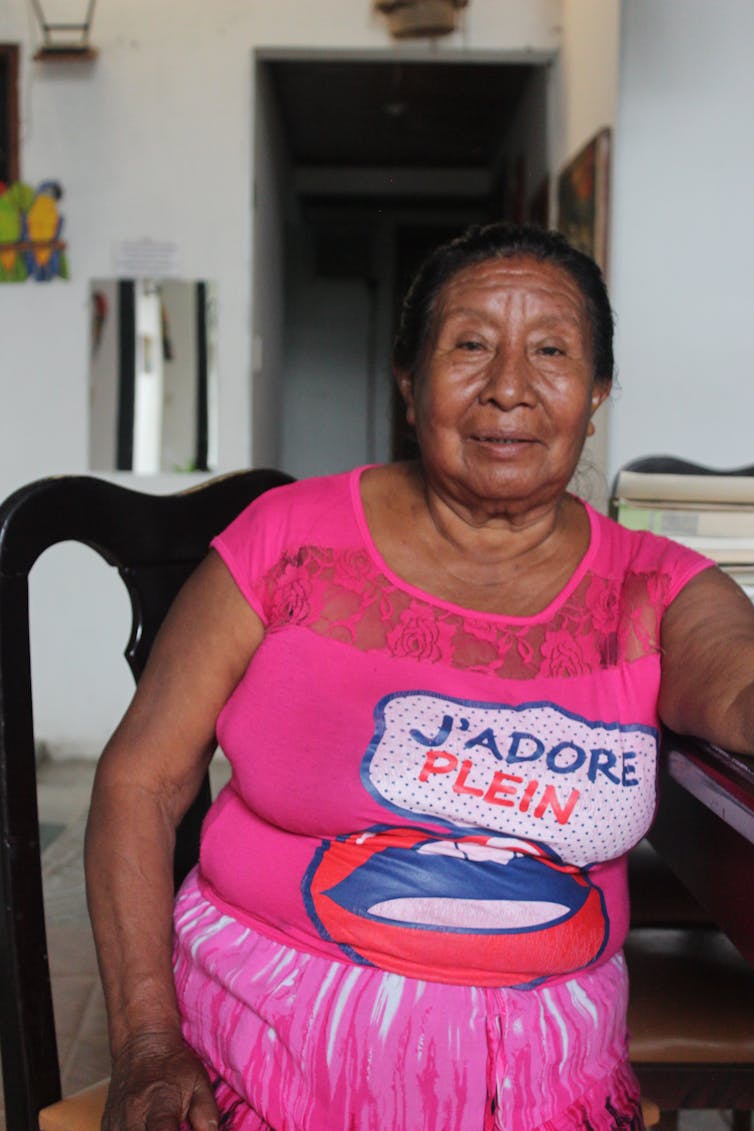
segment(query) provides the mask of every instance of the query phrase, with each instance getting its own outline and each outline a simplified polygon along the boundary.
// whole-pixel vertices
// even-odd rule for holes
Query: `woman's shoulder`
[[[253,603],[258,597],[257,589],[263,578],[286,562],[296,561],[305,548],[334,548],[358,541],[358,528],[353,514],[352,495],[354,478],[358,485],[358,471],[328,476],[305,479],[268,490],[251,502],[212,542],[212,547],[221,557],[243,591]]]
[[[353,496],[357,490],[361,468],[346,472],[298,480],[266,491],[248,504],[214,541],[215,549],[225,546],[238,552],[248,545],[265,558],[290,548],[310,544],[323,545],[352,535],[355,524]]]
[[[237,517],[250,520],[280,521],[288,525],[293,522],[307,523],[310,518],[318,520],[333,508],[347,504],[351,498],[353,478],[358,476],[360,469],[330,475],[304,478],[270,489],[251,502]]]
[[[646,574],[665,575],[670,581],[675,592],[693,576],[714,563],[698,552],[674,540],[648,531],[632,530],[585,504],[590,514],[593,528],[598,532],[599,549],[593,567],[599,572],[605,570],[614,576],[618,574],[627,575]]]

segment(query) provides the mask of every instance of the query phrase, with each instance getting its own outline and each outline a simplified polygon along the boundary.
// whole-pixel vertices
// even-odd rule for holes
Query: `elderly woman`
[[[754,611],[741,592],[706,560],[670,541],[617,527],[567,491],[594,413],[610,392],[613,368],[611,309],[596,265],[551,232],[497,225],[470,232],[430,256],[406,299],[395,355],[395,374],[422,454],[418,462],[366,468],[280,488],[255,501],[221,536],[175,603],[134,700],[99,766],[87,846],[91,906],[109,1010],[114,1073],[104,1127],[110,1131],[232,1128],[236,1131],[514,1131],[641,1128],[640,1106],[626,1051],[626,974],[621,949],[628,922],[625,858],[652,822],[659,721],[742,751],[754,752]],[[232,764],[232,781],[214,803],[203,829],[201,860],[170,912],[172,835],[211,758],[216,735]]]

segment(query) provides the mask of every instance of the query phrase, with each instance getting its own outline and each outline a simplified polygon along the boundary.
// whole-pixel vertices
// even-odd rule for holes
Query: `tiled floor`
[[[47,762],[40,768],[38,789],[40,815],[49,843],[43,855],[46,908],[58,1037],[65,1090],[71,1091],[106,1076],[109,1067],[106,1050],[104,1010],[84,898],[81,858],[83,832],[94,769],[92,762]],[[726,1131],[731,1125],[726,1114],[708,1111],[682,1112],[678,1131]],[[216,760],[212,770],[214,792],[227,779],[227,763]],[[4,1121],[0,1110],[0,1131],[4,1131]]]

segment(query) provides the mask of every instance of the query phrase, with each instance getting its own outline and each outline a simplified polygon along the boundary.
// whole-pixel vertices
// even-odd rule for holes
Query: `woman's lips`
[[[470,438],[473,444],[505,457],[517,455],[532,448],[540,442],[530,435],[503,435],[492,433],[484,433],[480,432],[471,434]]]

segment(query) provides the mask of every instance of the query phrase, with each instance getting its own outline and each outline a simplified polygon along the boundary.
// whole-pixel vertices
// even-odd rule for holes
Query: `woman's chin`
[[[570,474],[560,473],[542,467],[540,463],[531,458],[531,453],[525,453],[521,458],[488,456],[486,451],[482,451],[469,465],[467,478],[459,478],[459,483],[463,483],[471,496],[475,496],[480,500],[496,500],[502,502],[520,502],[536,505],[560,499],[570,478]]]

